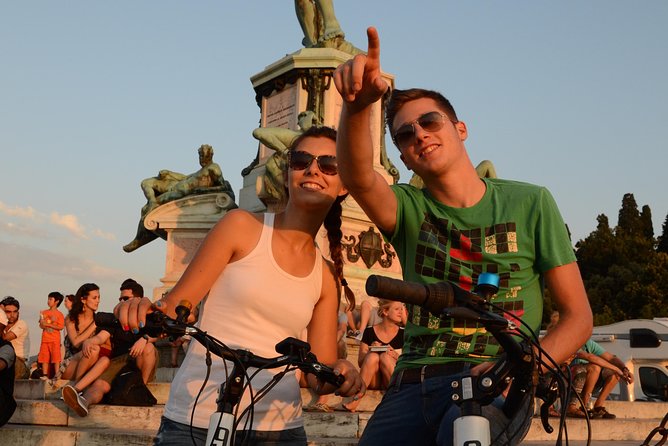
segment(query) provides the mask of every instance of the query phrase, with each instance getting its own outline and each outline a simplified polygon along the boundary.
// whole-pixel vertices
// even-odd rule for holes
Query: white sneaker
[[[79,415],[79,416],[84,417],[88,415],[88,404],[86,400],[81,393],[77,392],[76,388],[70,385],[65,385],[62,390],[62,397],[65,403]]]

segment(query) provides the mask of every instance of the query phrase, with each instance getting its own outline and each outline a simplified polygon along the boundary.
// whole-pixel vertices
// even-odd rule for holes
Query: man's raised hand
[[[379,100],[390,86],[382,79],[380,67],[380,41],[377,30],[371,26],[367,30],[368,42],[368,51],[366,55],[360,54],[341,65],[334,71],[334,82],[345,103],[358,109],[362,109]]]

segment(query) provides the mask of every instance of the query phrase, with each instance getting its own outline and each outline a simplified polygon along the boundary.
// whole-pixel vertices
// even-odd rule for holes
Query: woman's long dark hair
[[[99,286],[94,283],[85,283],[78,289],[72,301],[72,307],[68,314],[69,319],[74,323],[76,331],[79,332],[79,316],[83,313],[84,307],[84,301],[88,296],[90,292],[95,290],[99,290]]]
[[[346,300],[348,305],[346,310],[352,310],[355,306],[355,296],[343,275],[343,260],[341,240],[343,235],[341,229],[341,222],[342,208],[341,204],[347,196],[347,195],[337,197],[337,198],[331,207],[323,223],[327,232],[327,236],[329,244],[330,256],[334,264],[336,276],[339,283],[343,287]],[[296,148],[303,139],[307,137],[321,137],[328,138],[336,142],[337,131],[331,127],[313,126],[300,135],[293,141],[291,150]]]

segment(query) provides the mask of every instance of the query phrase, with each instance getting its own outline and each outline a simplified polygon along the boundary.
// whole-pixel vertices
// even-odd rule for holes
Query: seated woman
[[[378,303],[378,314],[382,320],[377,324],[366,328],[363,333],[359,348],[358,363],[360,370],[360,374],[368,389],[386,389],[389,385],[390,380],[403,345],[403,329],[401,325],[406,319],[406,309],[403,303],[380,299]],[[342,407],[354,413],[360,403],[360,399],[354,399]]]
[[[64,341],[65,351],[65,357],[59,370],[53,380],[65,379],[78,381],[98,360],[100,356],[105,356],[109,351],[109,345],[87,349],[85,353],[81,350],[85,341],[95,335],[96,329],[94,318],[100,302],[99,287],[93,283],[86,283],[81,286],[73,298],[69,313],[65,319],[66,336]]]

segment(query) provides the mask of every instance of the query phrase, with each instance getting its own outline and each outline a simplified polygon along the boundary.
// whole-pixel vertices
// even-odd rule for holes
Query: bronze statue
[[[159,237],[165,238],[164,234],[150,231],[144,227],[144,220],[147,214],[160,205],[182,198],[189,195],[219,192],[227,192],[234,201],[234,194],[230,185],[224,178],[220,166],[213,162],[213,148],[209,145],[204,144],[198,149],[200,169],[193,174],[187,175],[167,170],[161,170],[156,177],[145,178],[141,183],[141,188],[148,202],[141,208],[141,215],[135,238],[122,248],[126,252],[131,252]]]
[[[319,47],[325,47],[334,48],[352,54],[358,54],[363,52],[345,40],[345,35],[335,15],[332,0],[295,0],[295,7],[298,20],[304,34],[303,45],[308,48]]]

